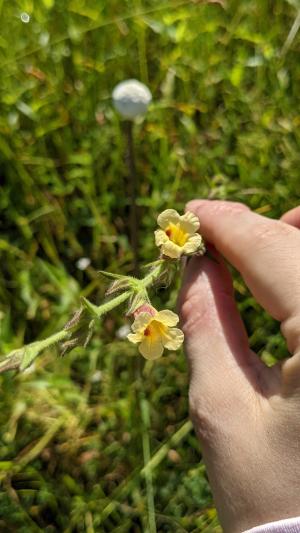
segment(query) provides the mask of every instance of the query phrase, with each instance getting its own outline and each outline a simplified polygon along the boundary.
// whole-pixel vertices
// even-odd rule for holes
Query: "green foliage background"
[[[161,0],[1,0],[0,66],[1,70],[0,106],[1,210],[0,348],[2,354],[57,330],[66,322],[82,294],[100,303],[106,290],[96,271],[101,269],[130,274],[132,257],[128,233],[129,203],[123,125],[111,106],[111,91],[117,82],[134,76],[148,84],[155,99],[145,119],[134,127],[139,184],[140,262],[155,260],[153,233],[157,214],[167,206],[182,209],[186,201],[197,196],[245,201],[251,208],[273,218],[299,203],[299,123],[299,37],[288,33],[298,27],[300,3],[296,0],[171,1]],[[154,364],[140,368],[134,347],[115,335],[124,322],[119,309],[104,319],[88,349],[77,349],[63,359],[52,351],[43,354],[29,371],[16,375],[13,371],[0,376],[0,477],[3,489],[0,495],[0,530],[7,532],[155,532],[220,532],[198,444],[188,419],[187,394],[187,370],[183,354],[171,353]],[[285,355],[285,347],[277,326],[253,300],[237,275],[234,284],[252,345],[268,363]],[[166,307],[175,305],[175,291],[160,297]],[[91,258],[91,265],[83,272],[75,265],[81,257]],[[21,22],[22,12],[30,15],[29,23]]]

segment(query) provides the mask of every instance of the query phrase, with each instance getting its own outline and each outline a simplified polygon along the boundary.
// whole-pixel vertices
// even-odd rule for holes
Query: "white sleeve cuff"
[[[300,533],[300,517],[295,517],[297,518],[292,518],[278,521],[266,524],[261,525],[250,529],[242,533]]]

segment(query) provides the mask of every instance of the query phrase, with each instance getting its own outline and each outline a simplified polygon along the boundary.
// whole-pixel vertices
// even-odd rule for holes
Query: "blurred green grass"
[[[277,217],[300,202],[299,156],[299,37],[287,38],[300,10],[298,0],[183,1],[59,0],[1,0],[0,7],[1,20],[0,51],[1,86],[0,91],[1,230],[0,241],[1,266],[0,291],[1,304],[0,347],[2,354],[61,328],[83,294],[100,303],[105,289],[97,274],[98,269],[130,273],[132,259],[128,231],[129,198],[124,159],[125,147],[122,124],[111,106],[111,91],[117,82],[133,76],[148,84],[155,99],[145,119],[137,124],[134,131],[139,181],[140,262],[154,260],[153,231],[157,214],[166,207],[182,208],[194,196],[238,200],[269,217]],[[62,360],[53,351],[42,355],[31,370],[16,376],[12,372],[1,376],[0,417],[1,424],[0,473],[3,489],[0,495],[0,531],[132,532],[220,532],[197,440],[188,421],[186,365],[183,354],[169,354],[154,365],[147,364],[139,378],[135,348],[115,336],[124,321],[118,311],[107,317],[87,350],[78,349]],[[269,363],[286,353],[277,324],[261,311],[236,275],[235,282],[237,297],[253,348]],[[176,291],[160,296],[167,307],[175,304]],[[92,261],[84,272],[76,264],[82,256]],[[21,13],[29,15],[29,23],[22,22]]]

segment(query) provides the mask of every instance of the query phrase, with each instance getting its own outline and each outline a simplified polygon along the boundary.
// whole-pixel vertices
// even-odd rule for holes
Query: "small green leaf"
[[[98,318],[98,308],[88,300],[84,297],[82,297],[81,300],[82,305],[94,316]]]
[[[104,271],[99,271],[103,276],[109,279],[113,279],[114,281],[107,290],[106,295],[109,296],[115,293],[123,290],[132,289],[133,291],[137,291],[140,289],[142,280],[134,277],[116,274]]]
[[[118,274],[108,272],[100,270],[101,271],[98,271],[100,274],[109,279],[121,279],[126,278],[126,276]]]

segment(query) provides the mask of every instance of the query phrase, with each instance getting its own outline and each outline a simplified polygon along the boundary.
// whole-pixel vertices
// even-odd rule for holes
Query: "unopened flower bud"
[[[154,316],[156,313],[157,312],[155,308],[149,304],[148,303],[144,303],[133,312],[134,318],[138,318],[136,317],[141,313],[147,313],[152,316]]]

